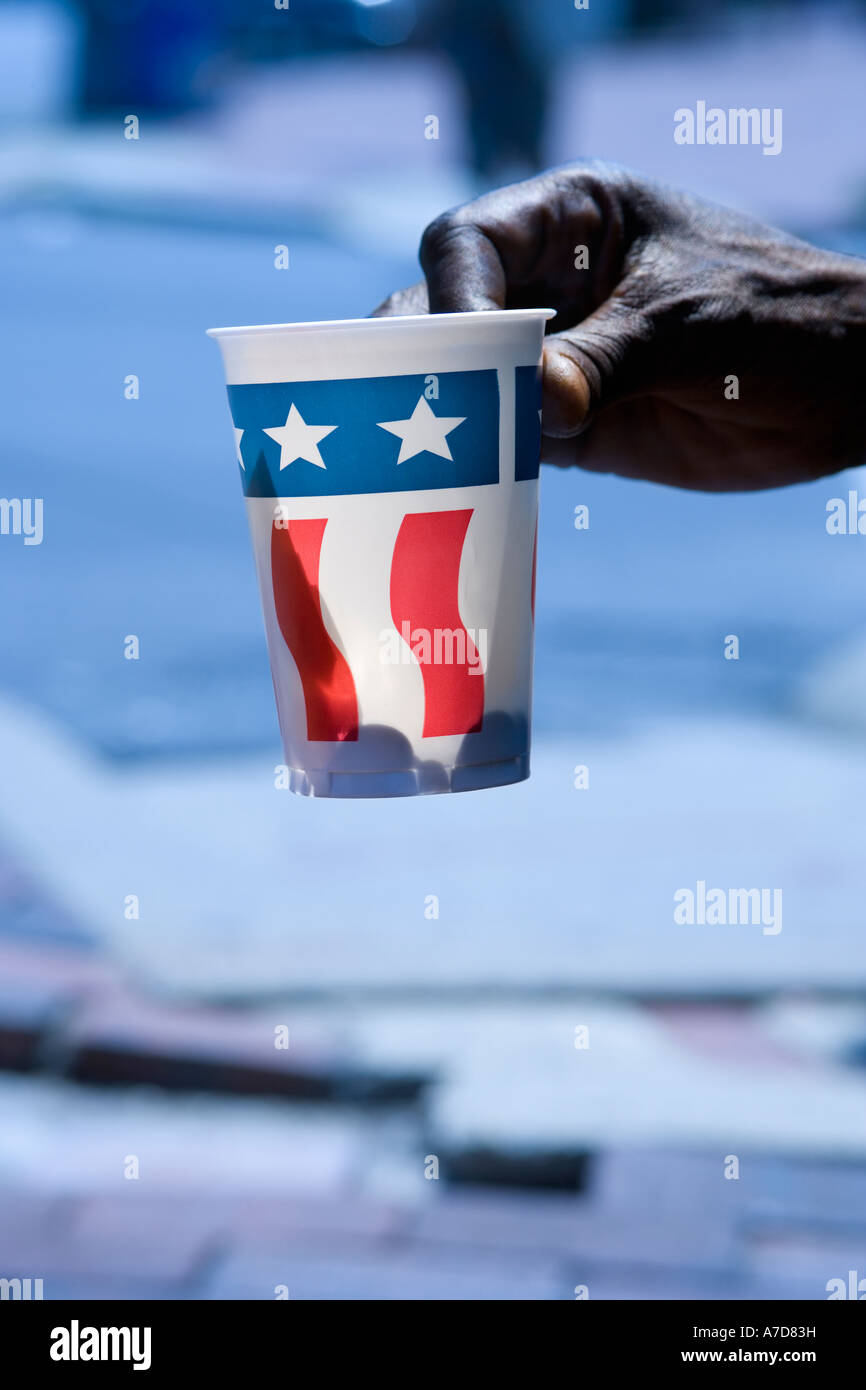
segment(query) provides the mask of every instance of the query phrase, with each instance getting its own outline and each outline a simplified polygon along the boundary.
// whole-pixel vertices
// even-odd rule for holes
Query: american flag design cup
[[[540,362],[547,309],[481,312],[212,329],[223,354],[239,475],[245,493],[289,785],[299,794],[335,797],[380,797],[463,791],[504,785],[528,778],[540,441]]]

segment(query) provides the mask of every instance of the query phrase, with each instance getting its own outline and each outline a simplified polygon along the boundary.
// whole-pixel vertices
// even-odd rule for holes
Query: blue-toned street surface
[[[533,774],[528,784],[471,795],[373,803],[306,802],[274,787],[282,756],[222,366],[206,327],[361,316],[418,273],[414,249],[427,219],[472,190],[457,80],[439,59],[413,52],[392,79],[387,49],[240,68],[212,111],[159,122],[125,145],[116,123],[15,125],[0,163],[3,497],[43,499],[42,544],[0,535],[0,1218],[0,1277],[43,1277],[46,1297],[291,1298],[562,1299],[587,1285],[593,1298],[826,1298],[827,1281],[866,1268],[866,812],[866,538],[827,533],[827,504],[863,487],[860,471],[775,493],[704,497],[577,471],[543,470],[538,569]],[[589,148],[739,204],[836,248],[863,255],[862,83],[850,96],[866,33],[860,21],[809,14],[798,37],[778,27],[756,61],[747,20],[726,40],[610,44],[563,61],[552,84],[548,155]],[[741,89],[770,71],[789,140],[779,159],[720,160],[715,172],[651,135],[668,116],[671,89],[738,73]],[[751,924],[677,921],[674,894],[771,884],[782,906]],[[816,166],[813,113],[829,151],[806,198],[802,170]],[[442,143],[415,138],[429,112],[440,112]],[[840,123],[838,90],[849,90],[849,128]]]

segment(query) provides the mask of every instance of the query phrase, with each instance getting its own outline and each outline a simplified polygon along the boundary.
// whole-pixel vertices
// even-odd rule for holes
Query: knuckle
[[[439,215],[426,227],[421,237],[420,256],[422,262],[437,258],[458,233],[460,233],[465,223],[463,218],[458,210],[450,210]]]

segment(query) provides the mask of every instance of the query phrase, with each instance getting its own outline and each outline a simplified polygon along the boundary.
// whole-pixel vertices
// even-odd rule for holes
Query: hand
[[[733,212],[657,185],[616,167],[593,162],[562,168],[494,192],[435,219],[422,236],[420,259],[427,281],[395,294],[376,311],[377,315],[548,306],[557,310],[544,345],[543,460],[708,491],[762,489],[808,480],[866,461],[866,263],[819,249]],[[588,268],[576,268],[580,248],[585,246]]]

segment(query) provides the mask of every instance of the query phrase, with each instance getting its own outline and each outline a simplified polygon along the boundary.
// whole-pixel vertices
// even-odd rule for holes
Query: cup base
[[[402,771],[353,773],[289,768],[289,789],[297,795],[322,798],[361,799],[417,796],[478,790],[504,786],[526,780],[530,773],[529,752],[508,759],[478,764],[445,766],[433,762]]]

